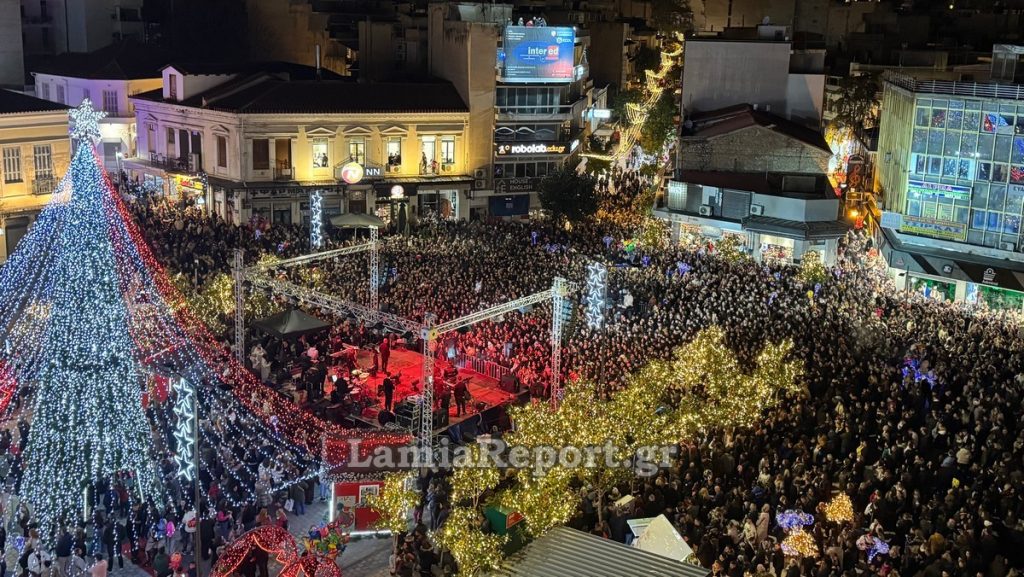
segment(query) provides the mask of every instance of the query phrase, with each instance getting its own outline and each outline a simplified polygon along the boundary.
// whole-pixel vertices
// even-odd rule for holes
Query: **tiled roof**
[[[693,130],[686,132],[683,136],[693,136],[701,138],[710,138],[754,126],[766,128],[830,153],[831,150],[821,133],[771,113],[753,109],[750,104],[741,104],[705,112],[695,113],[688,118],[694,125]]]
[[[69,110],[68,106],[19,93],[8,90],[0,89],[0,114],[32,113],[37,112],[60,111]]]
[[[170,61],[160,68],[172,67],[183,74],[194,75],[252,75],[260,73],[279,74],[285,75],[292,80],[316,80],[319,75],[319,80],[354,80],[350,77],[344,77],[322,67],[318,72],[315,67],[301,64],[279,61],[237,62],[186,62]]]
[[[160,78],[162,67],[170,61],[170,54],[159,48],[132,40],[125,40],[89,53],[64,53],[47,60],[34,67],[30,72],[35,72],[75,78],[117,80]]]
[[[267,75],[258,75],[238,79],[190,97],[179,103],[185,106],[247,114],[312,114],[412,112],[440,113],[445,112],[468,112],[468,108],[450,83],[439,81],[424,83],[365,83],[326,81],[290,81]],[[162,102],[162,91],[156,90],[136,95],[135,98]]]

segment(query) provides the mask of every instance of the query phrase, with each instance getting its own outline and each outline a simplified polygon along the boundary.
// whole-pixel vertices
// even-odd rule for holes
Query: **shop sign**
[[[383,176],[383,168],[378,166],[363,166],[364,178],[379,178]]]
[[[967,226],[964,224],[928,218],[903,215],[901,232],[927,236],[943,239],[957,241],[965,241],[967,234]]]
[[[902,214],[890,211],[882,211],[881,220],[881,227],[894,230],[899,230],[902,226],[903,218]]]
[[[566,154],[568,150],[568,145],[559,143],[526,143],[514,144],[510,143],[508,144],[500,144],[495,146],[495,156],[502,156],[533,155],[542,155],[553,154],[557,155]]]
[[[983,273],[983,283],[988,284],[995,284],[996,273],[993,268],[989,267]]]
[[[908,193],[914,195],[937,196],[959,200],[970,200],[972,190],[970,187],[937,183],[910,179],[908,182]]]
[[[540,179],[536,178],[523,177],[519,178],[497,179],[495,185],[495,193],[500,194],[531,192],[537,189]]]
[[[363,179],[365,172],[363,166],[356,162],[349,162],[342,166],[340,175],[342,180],[346,183],[352,185],[359,183]]]
[[[193,176],[187,176],[177,175],[175,179],[178,189],[187,189],[187,191],[194,193],[205,193],[205,186],[203,182],[199,177]]]

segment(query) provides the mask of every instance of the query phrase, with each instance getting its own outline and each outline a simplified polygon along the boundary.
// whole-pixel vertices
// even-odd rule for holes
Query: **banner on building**
[[[903,215],[902,220],[901,232],[961,242],[966,240],[967,232],[967,225],[959,223],[941,220],[907,215]]]

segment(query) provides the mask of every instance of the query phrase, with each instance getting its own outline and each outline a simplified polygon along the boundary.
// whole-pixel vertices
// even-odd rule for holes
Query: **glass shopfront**
[[[990,310],[1024,311],[1024,293],[1017,291],[976,283],[968,283],[966,297],[967,302],[986,306]]]
[[[793,259],[794,249],[795,243],[793,239],[770,235],[760,234],[760,251],[762,260],[766,262],[771,262],[790,263]]]
[[[908,290],[927,298],[939,301],[954,301],[956,294],[956,283],[917,275],[911,273],[909,277],[909,286]]]

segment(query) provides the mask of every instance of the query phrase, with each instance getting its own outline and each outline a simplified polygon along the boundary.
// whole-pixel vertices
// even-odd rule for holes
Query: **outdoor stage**
[[[471,398],[466,404],[467,414],[456,416],[457,409],[453,396],[450,404],[448,424],[439,426],[435,425],[435,430],[440,431],[462,422],[478,413],[477,407],[479,403],[484,403],[483,411],[513,401],[517,395],[502,390],[499,379],[464,367],[458,371],[458,380],[469,379],[466,384]],[[387,368],[390,373],[399,375],[399,384],[394,391],[392,412],[397,414],[400,426],[407,427],[408,423],[400,407],[403,401],[422,393],[422,353],[401,348],[396,348],[391,351]],[[378,414],[383,409],[384,397],[380,389],[386,374],[380,370],[375,375],[366,377],[361,383],[359,392],[353,399],[362,406],[362,411],[352,414],[350,418],[362,425],[379,427]],[[373,352],[361,349],[357,352],[357,364],[365,369],[373,366]],[[415,404],[413,399],[408,400],[408,409]]]

